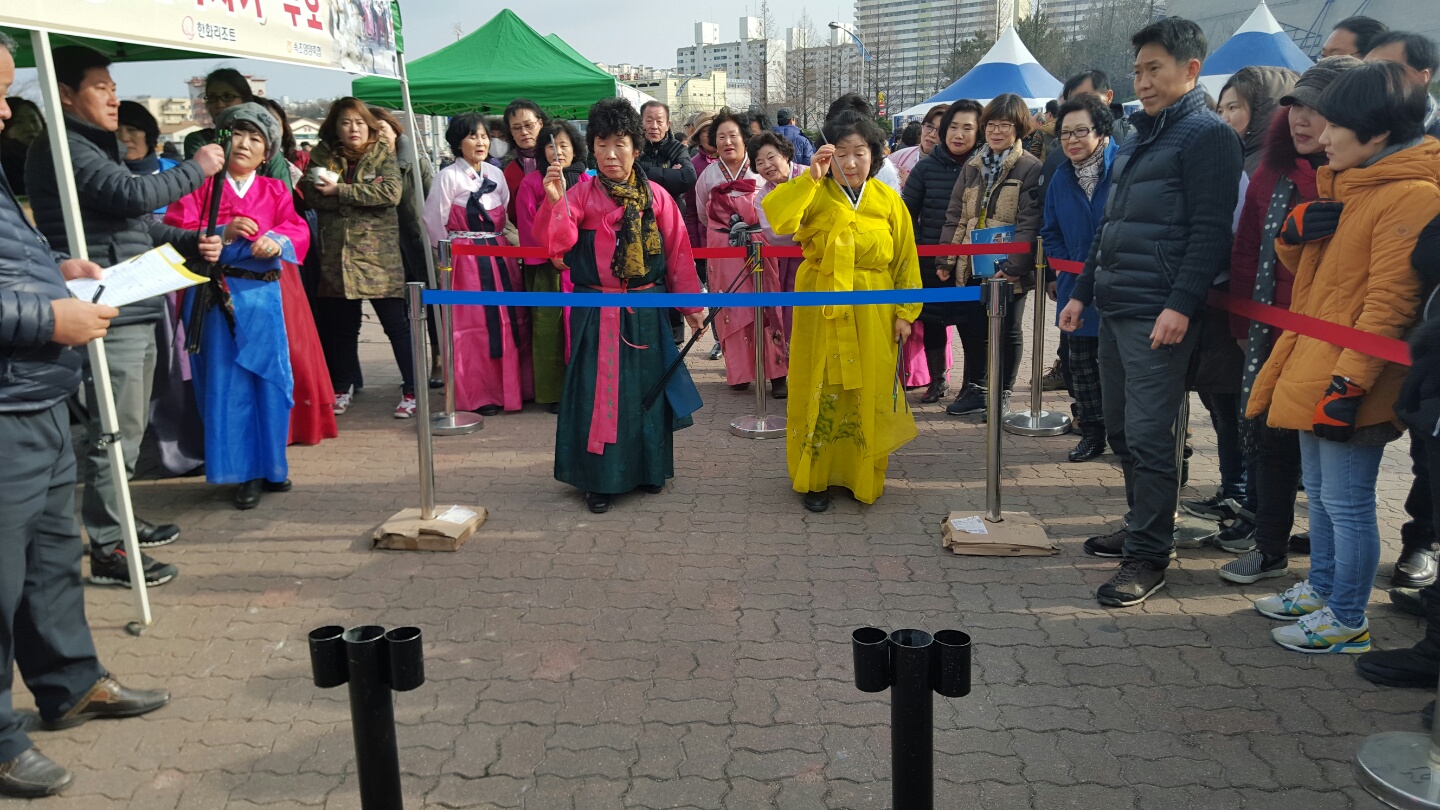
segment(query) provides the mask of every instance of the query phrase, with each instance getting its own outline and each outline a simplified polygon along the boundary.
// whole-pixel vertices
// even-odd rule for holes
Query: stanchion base
[[[958,555],[979,556],[1051,556],[1059,553],[1059,547],[1048,536],[1041,522],[1026,512],[1001,511],[1001,521],[991,522],[984,512],[950,512],[941,527],[942,545]],[[983,527],[984,533],[973,531]]]
[[[763,439],[782,438],[786,432],[786,418],[782,416],[772,416],[758,417],[751,415],[738,418],[731,423],[730,432],[735,435],[748,438]]]
[[[475,432],[483,428],[484,420],[479,414],[463,411],[457,411],[453,413],[442,413],[434,415],[431,420],[431,431],[432,435],[444,436],[449,435],[462,435]]]
[[[484,507],[456,505],[437,509],[436,517],[430,520],[422,520],[419,508],[410,508],[401,511],[375,529],[372,536],[375,549],[418,551],[457,551],[487,520],[488,512]]]
[[[1197,518],[1177,511],[1175,518],[1174,539],[1175,547],[1182,549],[1192,549],[1202,547],[1220,534],[1221,529],[1218,523]]]
[[[1390,807],[1406,810],[1433,810],[1440,807],[1440,770],[1435,767],[1430,759],[1431,741],[1429,735],[1409,732],[1386,732],[1367,737],[1358,751],[1353,770],[1359,784],[1369,793]]]
[[[1002,426],[1005,431],[1012,434],[1031,437],[1045,437],[1062,435],[1070,431],[1073,419],[1068,415],[1057,411],[1041,410],[1035,415],[1028,409],[1010,412],[1003,419]]]

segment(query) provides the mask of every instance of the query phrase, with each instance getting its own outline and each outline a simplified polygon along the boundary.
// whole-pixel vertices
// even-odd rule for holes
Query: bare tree
[[[825,64],[827,46],[820,38],[814,22],[803,8],[794,28],[798,33],[798,42],[792,43],[800,47],[788,51],[786,57],[786,104],[795,112],[801,129],[808,128],[812,115],[823,115],[823,109],[816,113],[817,98],[821,95],[819,81],[822,74],[826,72],[829,66]]]
[[[942,87],[950,85],[972,69],[994,44],[994,40],[984,28],[977,28],[972,32],[971,36],[959,41],[948,53],[942,67]]]

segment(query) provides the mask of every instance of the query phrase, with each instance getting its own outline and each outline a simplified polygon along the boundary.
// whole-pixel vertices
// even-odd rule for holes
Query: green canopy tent
[[[114,62],[140,62],[216,58],[203,53],[167,48],[151,45],[96,39],[53,33],[50,38],[54,48],[76,45],[93,49],[107,56]],[[10,35],[19,44],[13,55],[17,68],[36,68],[35,54],[28,30],[1,26],[0,31]]]
[[[616,80],[567,46],[561,46],[537,33],[511,10],[505,8],[484,25],[450,46],[407,63],[407,76],[415,112],[434,115],[452,115],[472,111],[497,115],[516,97],[529,98],[554,117],[582,118],[595,101],[617,95]],[[351,83],[354,96],[377,105],[399,107],[402,98],[398,80],[364,76]]]

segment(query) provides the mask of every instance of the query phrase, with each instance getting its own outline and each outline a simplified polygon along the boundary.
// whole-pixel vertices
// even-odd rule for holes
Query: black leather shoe
[[[607,512],[612,508],[611,495],[599,493],[591,492],[586,494],[586,505],[590,512],[597,514],[602,514]]]
[[[51,731],[72,728],[94,719],[114,719],[140,716],[165,706],[171,698],[167,690],[133,690],[123,686],[108,674],[101,677],[71,709],[55,720],[42,720],[43,727]]]
[[[1436,580],[1440,564],[1437,560],[1437,551],[1423,547],[1414,548],[1406,547],[1402,551],[1394,569],[1391,580],[1391,586],[1395,588],[1419,589],[1433,584]]]
[[[1390,589],[1389,596],[1391,603],[1399,610],[1405,613],[1422,618],[1426,618],[1425,606],[1419,591],[1411,589]]]
[[[1103,455],[1106,449],[1106,440],[1103,435],[1084,434],[1077,445],[1067,455],[1068,461],[1077,463],[1088,461]]]
[[[292,481],[288,478],[280,482],[273,482],[262,479],[262,489],[266,492],[278,493],[291,491],[293,487]]]
[[[547,405],[547,409],[550,414],[555,415],[559,415],[561,408],[560,403],[551,403]]]
[[[21,798],[38,798],[57,794],[69,787],[73,781],[73,776],[64,768],[48,758],[33,746],[11,760],[0,763],[0,795]]]
[[[263,489],[264,479],[253,479],[242,484],[238,487],[234,499],[236,508],[240,510],[248,510],[259,506]]]
[[[937,403],[948,395],[949,389],[948,382],[942,378],[932,382],[927,388],[919,401],[923,404],[930,404]]]
[[[788,381],[786,377],[778,377],[771,380],[771,398],[779,400],[785,400],[788,396]]]
[[[1289,538],[1288,544],[1290,553],[1309,556],[1310,552],[1310,536],[1308,531],[1294,534]]]
[[[501,406],[492,404],[481,406],[478,410],[479,414],[484,417],[492,417],[500,414],[503,410]]]
[[[645,484],[638,487],[638,489],[648,494],[660,494],[663,490],[663,485],[652,485]]]
[[[815,492],[805,493],[802,500],[805,509],[815,513],[822,513],[830,507],[831,501],[827,490],[822,492]]]

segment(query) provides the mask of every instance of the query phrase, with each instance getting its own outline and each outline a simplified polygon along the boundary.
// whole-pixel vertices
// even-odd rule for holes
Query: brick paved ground
[[[133,490],[142,515],[182,523],[184,539],[158,555],[183,567],[180,579],[152,592],[159,623],[140,640],[121,632],[132,615],[127,591],[91,590],[91,618],[105,662],[130,683],[171,687],[174,704],[150,717],[37,736],[45,751],[78,771],[77,785],[52,808],[358,808],[345,690],[320,691],[310,683],[305,633],[325,624],[419,625],[425,632],[429,684],[396,701],[408,806],[438,808],[883,808],[888,806],[888,696],[861,694],[852,687],[848,635],[857,626],[960,628],[975,635],[975,690],[965,699],[936,701],[937,791],[945,808],[1327,808],[1379,806],[1354,785],[1349,763],[1364,734],[1416,726],[1424,692],[1376,689],[1352,674],[1350,658],[1308,658],[1273,646],[1250,601],[1291,580],[1240,588],[1221,583],[1213,571],[1231,557],[1217,551],[1183,552],[1164,591],[1137,610],[1103,610],[1091,596],[1114,565],[1081,555],[1082,538],[1115,520],[1124,502],[1118,468],[1106,462],[1071,465],[1061,460],[1074,439],[1005,439],[1006,506],[1041,516],[1063,553],[1047,560],[958,558],[939,548],[938,526],[946,511],[983,508],[982,428],[928,406],[919,409],[920,437],[894,459],[886,495],[870,509],[843,498],[826,515],[805,514],[787,485],[782,443],[735,439],[724,429],[753,399],[725,390],[717,362],[695,365],[707,406],[677,439],[677,480],[660,495],[622,498],[612,513],[596,517],[551,477],[552,417],[537,408],[490,419],[483,433],[436,441],[440,500],[481,503],[493,511],[483,531],[457,554],[373,553],[363,539],[378,522],[416,501],[414,426],[391,419],[395,376],[382,335],[369,323],[364,355],[372,382],[343,420],[340,439],[291,452],[295,489],[243,514],[199,478],[138,482]],[[1389,576],[1407,482],[1400,444],[1387,455],[1380,496]],[[1379,646],[1408,646],[1420,635],[1418,621],[1395,613],[1379,590],[1371,619]],[[1214,484],[1213,438],[1197,414],[1194,484],[1205,495]]]

